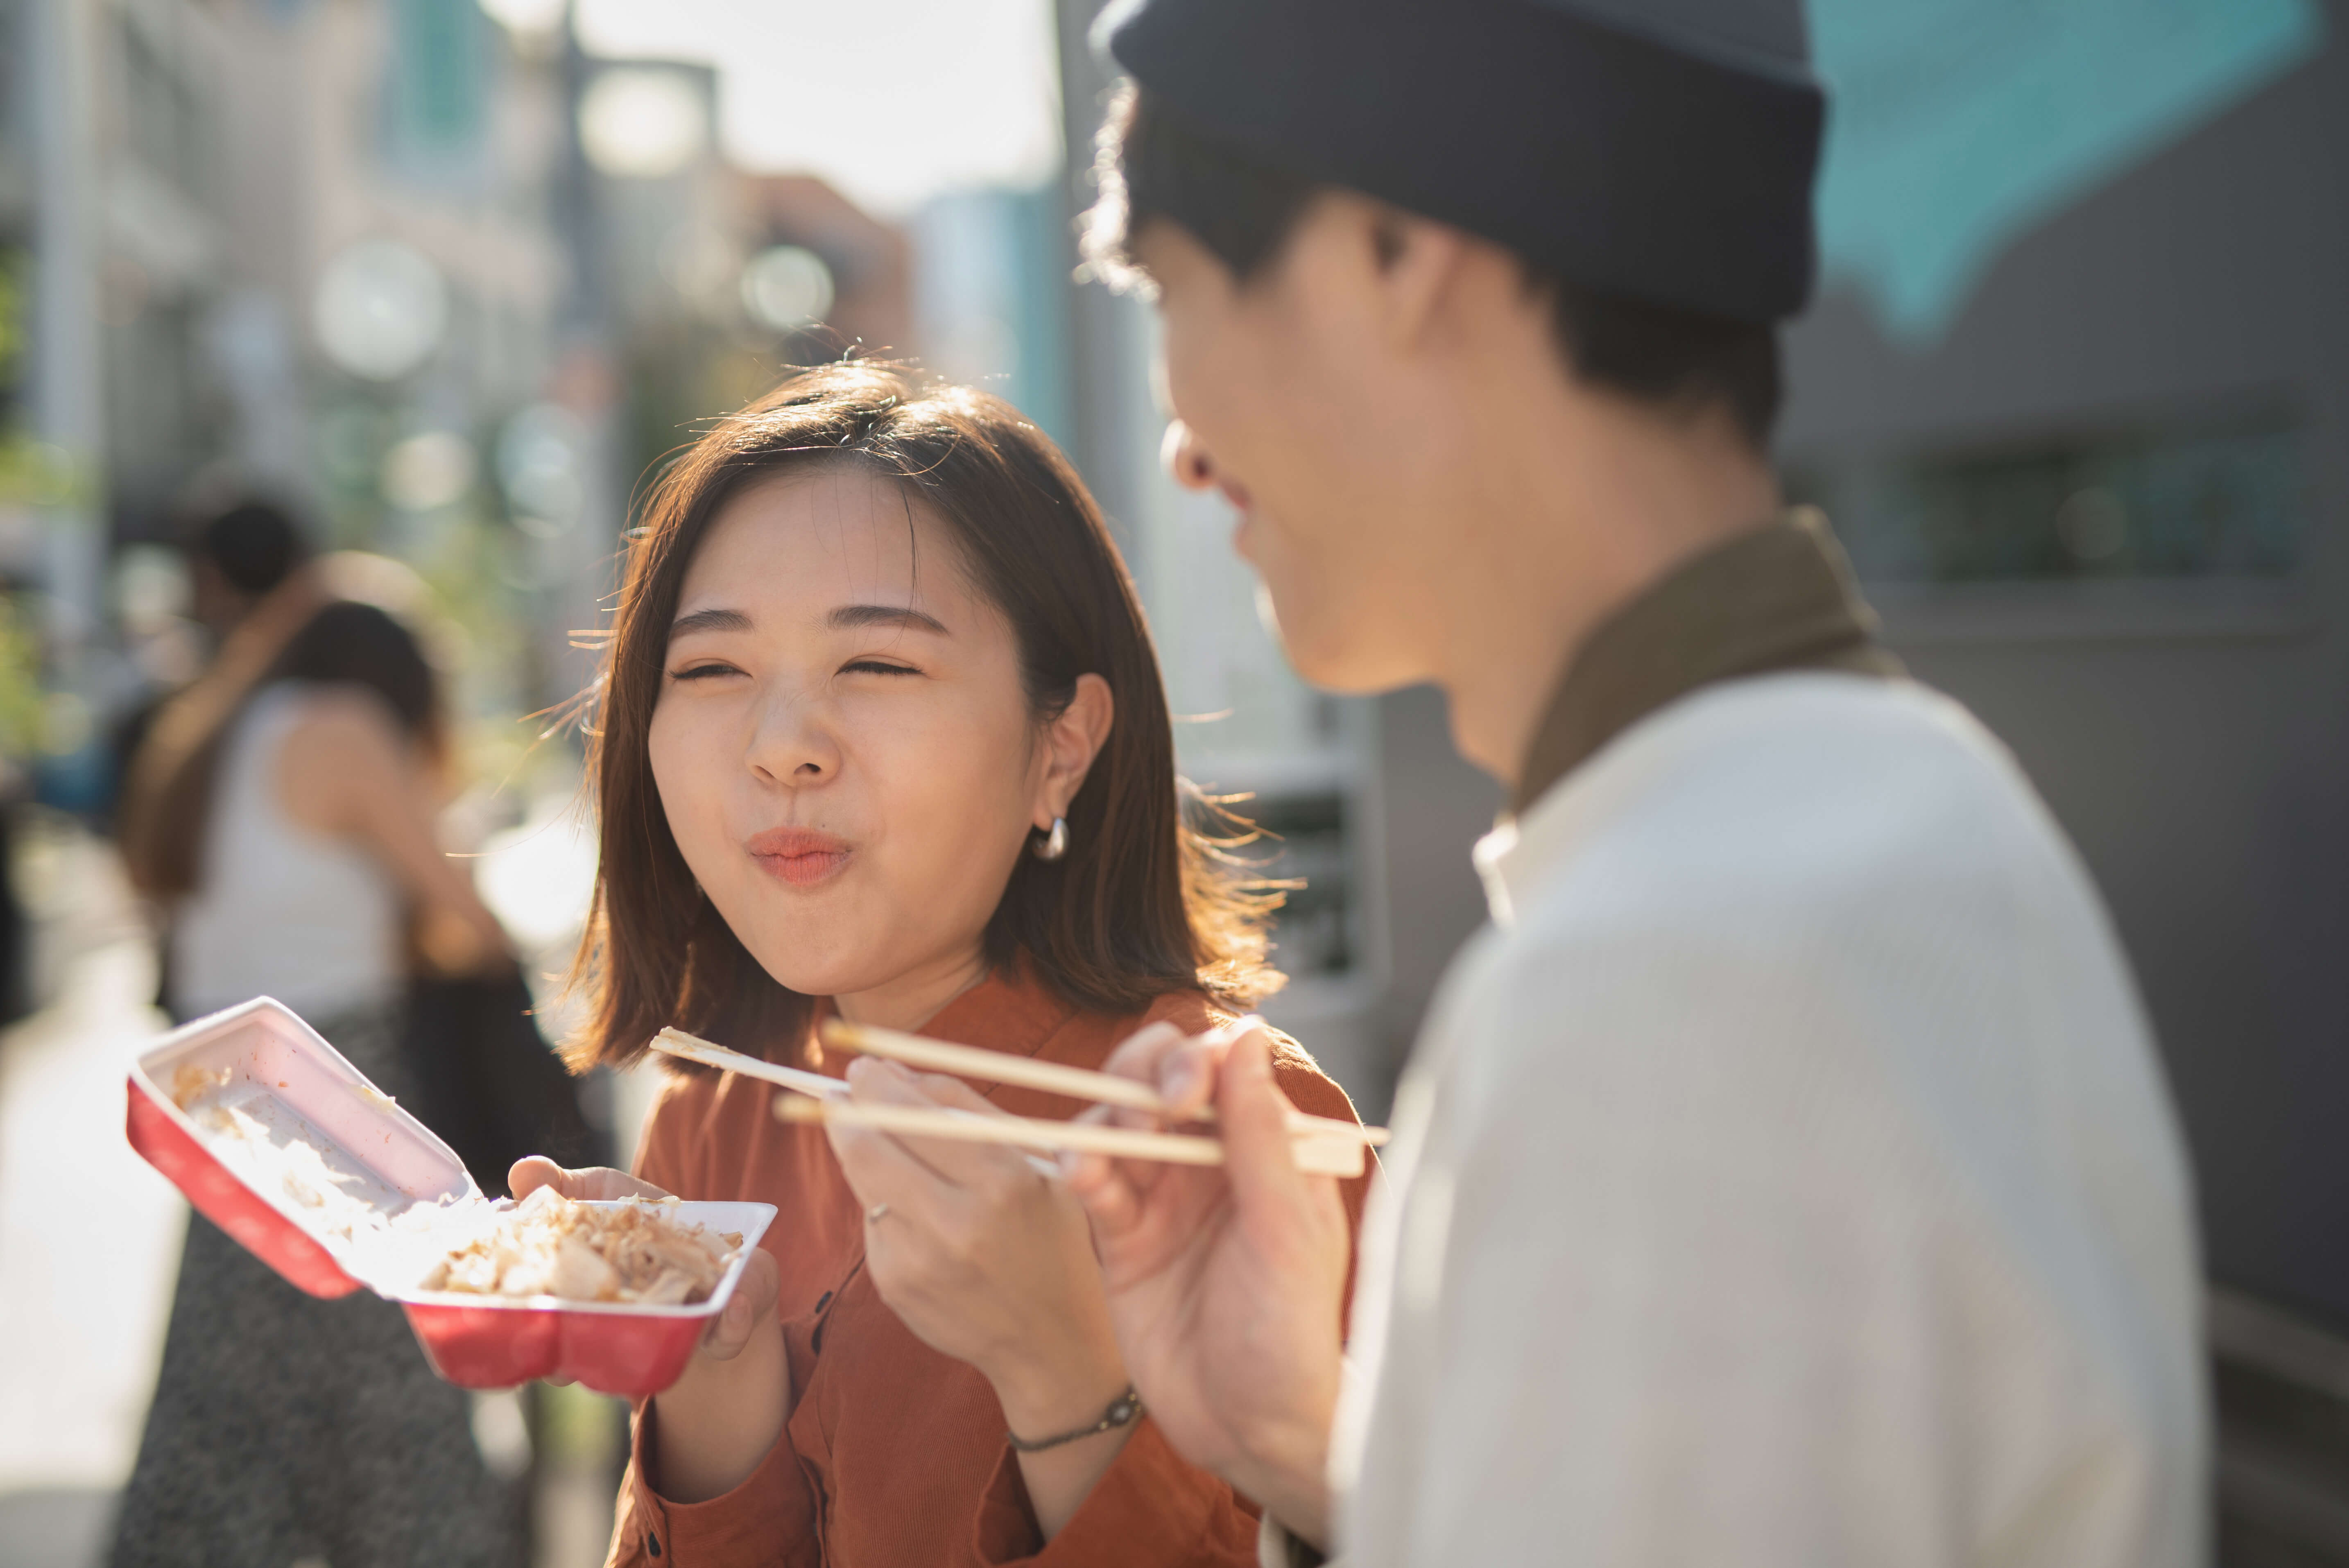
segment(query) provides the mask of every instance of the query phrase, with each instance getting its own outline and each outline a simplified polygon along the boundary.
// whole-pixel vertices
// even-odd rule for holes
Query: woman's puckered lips
[[[852,855],[852,845],[837,835],[810,828],[786,827],[761,831],[748,841],[747,851],[767,871],[790,885],[807,886],[825,881],[843,867]]]

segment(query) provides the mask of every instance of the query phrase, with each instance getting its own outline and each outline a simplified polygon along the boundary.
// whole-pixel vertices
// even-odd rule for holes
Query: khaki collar
[[[1684,563],[1607,618],[1573,655],[1529,747],[1511,810],[1521,813],[1623,730],[1693,690],[1723,679],[1797,669],[1831,670],[1887,677],[1900,675],[1902,666],[1875,643],[1877,619],[1859,595],[1842,552],[1816,509],[1796,507],[1778,520],[1733,538]]]

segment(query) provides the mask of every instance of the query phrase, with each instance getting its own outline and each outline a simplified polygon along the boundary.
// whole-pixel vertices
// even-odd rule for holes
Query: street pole
[[[580,124],[580,110],[595,69],[580,45],[574,0],[564,9],[558,62],[564,129],[552,202],[554,229],[567,261],[567,282],[555,315],[550,397],[577,421],[581,508],[572,526],[543,545],[552,556],[540,634],[548,651],[549,704],[561,703],[589,688],[600,655],[576,645],[575,633],[603,628],[606,601],[616,588],[621,530],[625,527],[628,490],[621,457],[626,442],[612,318],[611,278],[605,262],[597,176],[586,157]]]
[[[31,108],[35,171],[35,233],[30,406],[32,430],[67,481],[43,509],[43,566],[50,641],[61,685],[73,686],[98,625],[105,539],[102,526],[104,427],[103,346],[98,314],[98,253],[93,197],[96,182],[91,106],[94,8],[87,0],[32,0],[24,63]]]

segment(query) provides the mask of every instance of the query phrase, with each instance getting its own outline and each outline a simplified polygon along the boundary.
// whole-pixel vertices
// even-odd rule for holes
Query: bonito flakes
[[[668,1305],[693,1305],[708,1299],[743,1243],[740,1233],[710,1233],[700,1226],[678,1222],[664,1212],[675,1202],[632,1202],[614,1208],[569,1202],[549,1188],[541,1188],[497,1218],[491,1229],[443,1258],[422,1281],[426,1290],[511,1297],[552,1296],[565,1300]]]

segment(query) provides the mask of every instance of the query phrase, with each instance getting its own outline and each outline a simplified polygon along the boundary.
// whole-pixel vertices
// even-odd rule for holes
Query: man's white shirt
[[[2207,1418],[2189,1174],[2145,1020],[2111,926],[2075,855],[2005,751],[1958,707],[1909,683],[1793,673],[1711,686],[1642,719],[1478,848],[1495,921],[1455,962],[1397,1099],[1395,1147],[1365,1223],[1353,1354],[1332,1460],[1341,1554],[1348,1566],[1517,1563],[1899,1568],[1961,1563],[2185,1568],[2205,1556]]]

